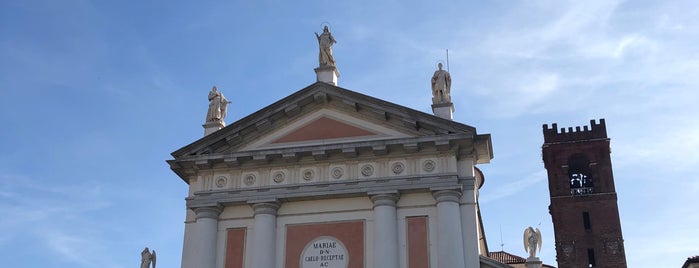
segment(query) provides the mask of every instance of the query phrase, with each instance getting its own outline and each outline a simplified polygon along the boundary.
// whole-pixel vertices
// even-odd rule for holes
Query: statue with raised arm
[[[222,93],[218,91],[215,85],[212,90],[208,93],[209,106],[206,118],[206,122],[220,122],[225,124],[223,120],[226,116],[227,110],[227,106],[230,102],[226,99]]]
[[[451,103],[450,91],[451,83],[451,79],[450,75],[447,71],[442,69],[443,67],[442,63],[438,63],[438,70],[435,71],[431,81],[433,97],[433,104]]]
[[[151,263],[153,268],[157,267],[156,266],[156,253],[153,249],[153,252],[149,251],[148,247],[144,247],[146,248],[141,252],[142,261],[141,259],[141,264],[140,268],[151,268]]]
[[[319,67],[332,66],[336,66],[332,51],[332,46],[336,41],[330,32],[328,26],[326,25],[323,30],[323,33],[319,35],[317,32],[315,34],[317,38],[319,45],[320,52],[319,53]]]
[[[538,228],[534,229],[533,227],[528,227],[524,232],[523,236],[523,240],[525,251],[529,253],[529,258],[527,259],[532,259],[536,258],[536,254],[537,248],[541,250],[542,245],[541,236],[540,230]]]

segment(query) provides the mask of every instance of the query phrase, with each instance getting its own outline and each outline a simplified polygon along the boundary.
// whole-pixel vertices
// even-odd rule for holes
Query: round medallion
[[[285,178],[285,174],[282,172],[275,172],[273,176],[273,181],[277,183],[279,183],[283,182]]]
[[[336,179],[340,179],[344,173],[342,168],[338,167],[336,167],[332,169],[331,173],[333,178]]]
[[[431,172],[435,170],[436,165],[434,161],[430,160],[425,160],[423,164],[423,170],[427,172]]]
[[[304,180],[309,181],[313,179],[314,175],[314,171],[310,169],[306,169],[303,173],[303,176],[302,176]]]
[[[250,186],[254,184],[256,179],[255,175],[251,174],[249,174],[244,177],[244,184],[248,186]]]
[[[345,245],[337,238],[329,236],[322,236],[314,239],[305,246],[300,257],[300,268],[315,268],[319,267],[338,268],[347,268],[349,263],[349,253]]]
[[[403,173],[403,172],[405,168],[403,163],[397,162],[392,165],[392,172],[397,175]]]
[[[361,174],[366,177],[373,175],[374,169],[372,165],[367,164],[363,166],[361,170]]]
[[[216,185],[219,189],[220,188],[224,187],[227,183],[227,178],[223,176],[218,176],[216,180]]]

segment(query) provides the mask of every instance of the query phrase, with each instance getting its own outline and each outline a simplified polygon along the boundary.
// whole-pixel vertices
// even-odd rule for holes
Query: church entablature
[[[336,195],[340,197],[365,196],[371,191],[389,190],[394,191],[429,192],[437,188],[461,189],[466,181],[470,181],[471,189],[475,176],[459,176],[463,173],[460,168],[473,168],[458,165],[454,154],[421,154],[409,156],[358,159],[350,161],[331,161],[298,163],[269,167],[246,167],[200,170],[196,180],[190,181],[190,194],[187,200],[188,206],[195,207],[201,204],[240,204],[258,199],[263,200],[271,198],[286,200],[302,200],[313,196],[324,197]]]
[[[288,163],[284,165],[268,166],[252,166],[199,170],[196,178],[189,183],[193,193],[211,191],[225,191],[235,189],[277,187],[292,185],[335,183],[358,180],[381,180],[401,177],[441,175],[446,174],[460,174],[454,154],[443,153],[441,154],[423,154],[378,158],[360,158],[349,160],[302,162]]]

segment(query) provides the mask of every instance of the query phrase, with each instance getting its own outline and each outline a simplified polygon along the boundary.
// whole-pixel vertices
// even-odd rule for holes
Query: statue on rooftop
[[[146,248],[141,252],[142,261],[141,259],[141,264],[140,268],[151,268],[151,263],[153,268],[157,267],[156,266],[156,253],[154,250],[150,252],[148,247],[144,247]]]
[[[536,258],[536,254],[537,248],[541,250],[542,245],[540,229],[536,228],[536,230],[532,227],[528,227],[524,232],[523,236],[523,240],[525,251],[529,253],[529,258],[527,259],[532,259]]]
[[[438,63],[438,70],[435,71],[431,81],[433,97],[433,104],[442,104],[451,102],[450,91],[451,83],[451,79],[450,75],[447,71],[442,69],[443,67],[442,63]]]
[[[328,26],[326,25],[323,30],[323,33],[319,35],[317,32],[315,34],[318,40],[320,52],[319,53],[319,67],[333,66],[332,67],[336,66],[332,51],[332,46],[336,41],[330,32]]]
[[[227,106],[230,102],[226,99],[222,93],[218,91],[215,85],[208,95],[208,100],[210,101],[208,110],[206,118],[206,122],[219,122],[224,123],[224,119],[226,116],[227,110]]]

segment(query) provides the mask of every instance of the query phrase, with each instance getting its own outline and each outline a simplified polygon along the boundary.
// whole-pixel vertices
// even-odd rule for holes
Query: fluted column
[[[433,192],[433,196],[437,202],[437,225],[438,229],[437,234],[437,260],[439,268],[465,267],[464,260],[463,243],[461,227],[461,221],[459,208],[459,204],[462,192],[458,190],[439,190]]]
[[[397,221],[396,204],[399,198],[399,194],[395,191],[390,193],[384,193],[370,194],[371,201],[373,202],[374,222],[374,255],[373,259],[374,267],[389,268],[398,268],[399,266]]]
[[[222,210],[222,206],[217,206],[200,207],[192,209],[196,215],[196,219],[193,228],[193,234],[190,239],[185,241],[186,247],[188,252],[186,252],[187,256],[183,258],[182,268],[214,268],[216,263],[216,254],[218,219]]]
[[[277,211],[280,206],[279,202],[273,201],[275,202],[264,202],[251,204],[254,211],[254,220],[252,242],[252,268],[274,268],[276,259],[276,223]]]

